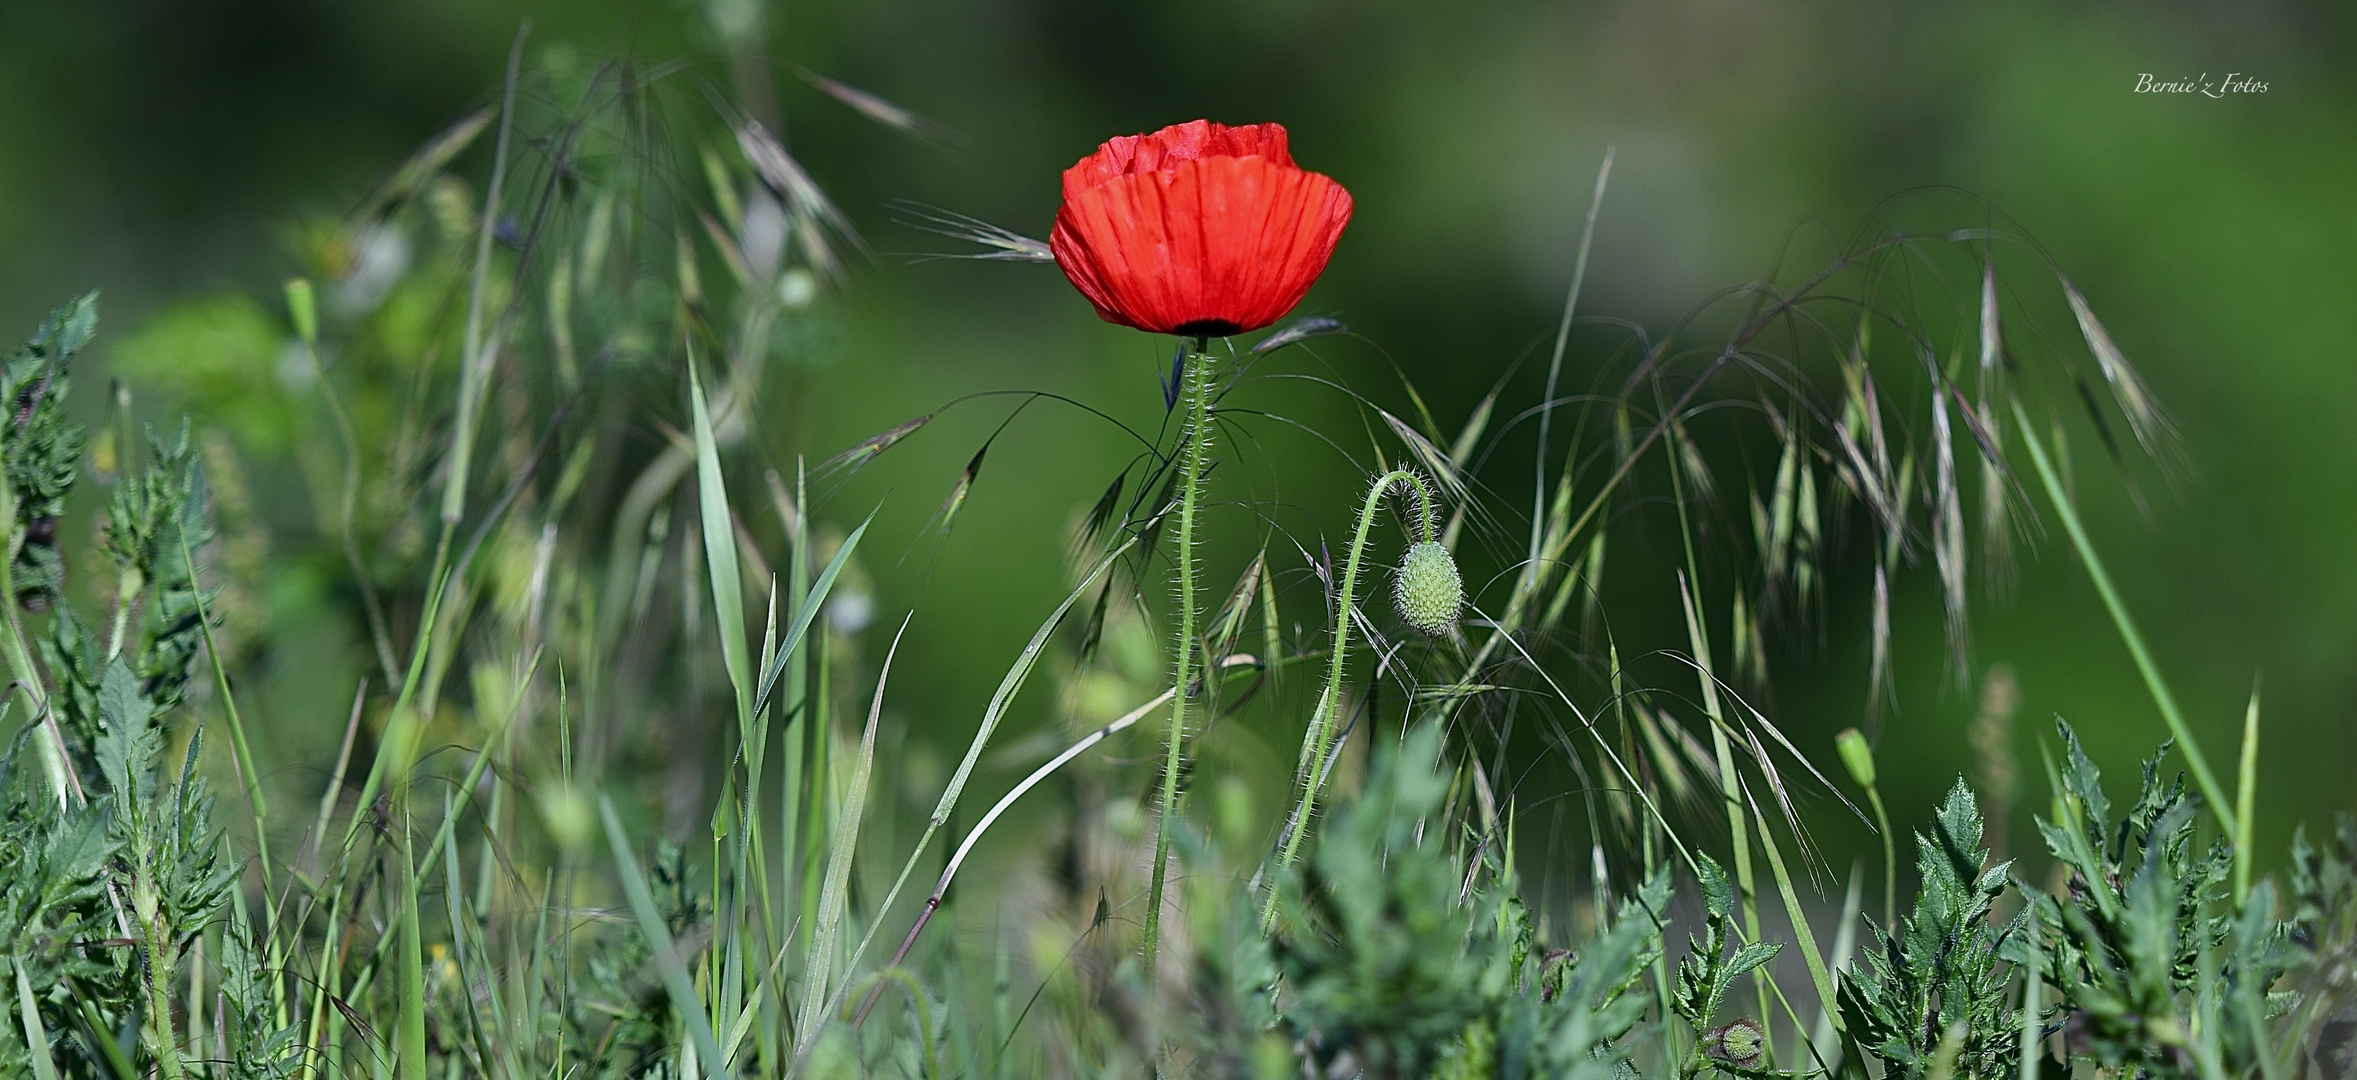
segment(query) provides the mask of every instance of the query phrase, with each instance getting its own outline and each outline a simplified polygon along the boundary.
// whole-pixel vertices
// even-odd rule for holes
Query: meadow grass
[[[807,392],[794,352],[854,275],[861,242],[778,136],[673,65],[526,61],[520,35],[497,106],[459,119],[342,216],[305,221],[284,298],[206,299],[160,317],[117,354],[128,379],[194,411],[197,426],[133,442],[122,406],[93,440],[63,412],[75,356],[97,331],[96,296],[67,303],[8,359],[6,639],[12,743],[1,763],[0,921],[15,1015],[0,1027],[0,1071],[51,1077],[1124,1076],[2039,1076],[2044,1069],[2193,1077],[2347,1075],[2357,830],[2296,850],[2284,883],[2254,879],[2249,841],[2260,702],[2251,698],[2232,798],[2209,767],[2076,512],[2061,422],[2073,409],[2165,460],[2170,425],[2085,299],[2033,244],[2005,229],[1860,232],[1817,269],[1736,287],[1562,391],[1589,246],[1584,236],[1538,401],[1514,403],[1504,376],[1453,433],[1403,384],[1396,409],[1329,376],[1335,319],[1300,319],[1257,341],[1187,342],[1164,403],[1185,415],[1124,464],[1074,530],[1068,589],[1002,601],[1036,619],[921,821],[899,812],[886,702],[909,672],[898,633],[870,665],[874,510],[831,497],[938,412],[811,462],[761,446],[756,412]],[[2067,724],[2047,742],[2049,878],[1988,857],[1981,806],[1961,782],[1909,844],[1886,817],[1868,739],[1796,746],[1763,705],[1773,637],[1817,625],[1843,557],[1872,563],[1871,702],[1890,693],[1893,578],[1931,572],[1961,679],[1973,579],[1997,581],[2047,516],[2062,523],[2196,784],[2189,793],[2152,766],[2120,815]],[[372,660],[347,716],[302,719],[344,733],[315,808],[267,791],[234,679],[256,606],[243,473],[287,460],[306,481]],[[1326,536],[1236,494],[1252,423],[1287,424],[1285,394],[1346,394],[1367,434],[1318,436],[1370,469],[1339,567]],[[1239,726],[1300,741],[1282,814],[1257,813],[1205,745]],[[985,836],[1052,780],[1068,793],[1061,820],[986,882],[958,876]],[[1860,812],[1870,804],[1882,864],[1824,895],[1811,824]],[[1607,578],[1607,537],[1653,516],[1680,541],[1667,580]],[[1057,684],[1067,729],[1008,752],[999,730],[1035,675]],[[1626,604],[1670,614],[1685,646],[1623,659],[1612,615]],[[2038,301],[1999,302],[2049,274],[2079,336],[2067,350],[2032,332]],[[1260,545],[1236,566],[1201,558],[1199,515],[1251,521]],[[1527,430],[1537,438],[1529,503],[1499,493],[1483,470]],[[1038,258],[1037,242],[945,212],[926,214],[1001,257]],[[1385,605],[1376,592],[1387,509],[1412,550]],[[946,537],[975,489],[977,451],[930,526]],[[917,117],[830,81],[863,114],[918,132]],[[251,362],[291,348],[307,376],[293,392]],[[1569,842],[1539,815],[1560,794],[1589,819]],[[1530,748],[1565,770],[1561,794],[1525,783]],[[1766,448],[1766,476],[1726,465],[1725,447]],[[983,807],[1007,760],[1041,764]],[[488,135],[482,191],[455,168]],[[96,530],[60,530],[76,491],[87,508]],[[1607,155],[1586,218],[1609,213]]]

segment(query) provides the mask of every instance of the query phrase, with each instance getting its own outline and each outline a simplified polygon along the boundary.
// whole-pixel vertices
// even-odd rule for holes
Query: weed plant
[[[0,1073],[39,1077],[1229,1077],[2170,1076],[2351,1076],[2357,825],[2296,847],[2283,886],[2251,873],[2253,701],[2233,798],[2199,752],[2073,508],[2064,415],[2083,410],[2114,459],[2171,454],[2169,422],[2077,289],[2009,229],[1864,233],[1812,273],[1754,281],[1582,377],[1565,360],[1580,287],[1567,296],[1540,401],[1514,402],[1504,379],[1450,432],[1403,386],[1397,411],[1326,376],[1314,353],[1341,324],[1305,318],[1254,342],[1216,341],[1164,404],[1190,416],[1111,475],[1075,532],[1069,592],[1004,598],[1040,619],[922,816],[895,815],[885,717],[900,641],[872,616],[869,508],[836,497],[845,479],[928,426],[927,415],[814,462],[797,453],[811,356],[833,339],[864,248],[781,139],[686,67],[527,54],[520,38],[499,103],[457,121],[341,216],[301,222],[285,297],[213,296],[169,310],[116,348],[120,385],[95,437],[65,413],[76,358],[99,328],[95,294],[63,305],[5,360],[7,741],[0,759]],[[1869,743],[1797,747],[1764,708],[1771,635],[1807,633],[1830,602],[1837,559],[1872,566],[1871,700],[1889,694],[1892,579],[1923,565],[1937,580],[1961,677],[1974,577],[2002,587],[2012,550],[2058,521],[2149,685],[2193,788],[2153,760],[2120,817],[2067,723],[2048,744],[2047,871],[1989,858],[1974,792],[1960,782],[1907,846],[1884,815]],[[273,565],[304,565],[335,580],[371,655],[348,715],[277,721],[339,734],[320,789],[265,774],[238,701]],[[1371,467],[1350,528],[1330,531],[1238,497],[1253,432],[1297,393],[1343,393],[1375,434],[1330,444]],[[1884,837],[1882,910],[1815,897],[1811,818],[1854,811],[1863,794]],[[1257,814],[1217,742],[1238,726],[1300,744],[1284,814]],[[1237,565],[1204,559],[1205,601],[1163,602],[1198,513],[1249,517],[1264,542]],[[1065,792],[1063,820],[990,881],[958,873],[1010,805]],[[1066,742],[1017,744],[1029,775],[985,806],[1009,749],[999,730],[1034,675],[1058,685]],[[1533,746],[1577,779],[1586,843],[1543,838],[1521,757]],[[1609,539],[1647,520],[1680,554],[1669,580],[1607,581]],[[1624,602],[1670,612],[1686,647],[1624,659],[1609,608]],[[942,211],[919,213],[1000,258],[1037,258],[1037,242]],[[1498,448],[1533,450],[1530,500],[1493,489],[1483,472]],[[131,433],[130,386],[192,410],[193,422]],[[922,134],[923,123],[872,96],[817,80],[870,117]],[[931,524],[946,536],[976,489],[977,452]],[[731,47],[738,95],[767,86],[758,48]],[[2028,331],[2059,307],[2077,333],[2068,347]],[[1714,465],[1732,445],[1766,450],[1759,474]],[[310,492],[273,520],[253,491]],[[478,183],[453,169],[481,144],[492,162]],[[1584,881],[1568,904],[1532,882]]]

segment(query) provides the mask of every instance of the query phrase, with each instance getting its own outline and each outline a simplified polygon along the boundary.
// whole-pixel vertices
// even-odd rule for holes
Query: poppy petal
[[[1049,245],[1070,279],[1105,320],[1154,332],[1225,335],[1271,325],[1295,306],[1324,268],[1352,210],[1351,197],[1337,182],[1293,166],[1278,124],[1233,128],[1199,122],[1114,141],[1066,172],[1066,198]]]

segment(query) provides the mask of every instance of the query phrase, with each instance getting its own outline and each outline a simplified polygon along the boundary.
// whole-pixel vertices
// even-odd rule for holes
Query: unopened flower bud
[[[316,345],[318,324],[316,303],[312,283],[305,278],[295,277],[285,282],[285,294],[290,317],[299,339],[307,345]]]
[[[1758,1023],[1748,1018],[1740,1018],[1724,1026],[1705,1032],[1702,1041],[1705,1054],[1715,1060],[1741,1068],[1755,1068],[1763,1059],[1766,1046],[1765,1034]]]
[[[1397,577],[1396,604],[1402,618],[1419,632],[1432,637],[1444,636],[1454,628],[1463,602],[1463,591],[1459,572],[1448,550],[1437,542],[1426,541],[1413,544],[1408,550]]]
[[[1842,762],[1852,778],[1861,788],[1872,788],[1876,782],[1876,770],[1872,752],[1864,736],[1855,728],[1847,728],[1836,735],[1837,749]]]

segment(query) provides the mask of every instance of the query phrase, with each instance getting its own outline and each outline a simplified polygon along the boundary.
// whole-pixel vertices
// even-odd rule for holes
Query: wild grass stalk
[[[2020,401],[2012,402],[2012,413],[2051,506],[2061,520],[2074,549],[2094,585],[2175,742],[2222,831],[2229,836],[2238,834],[2233,806],[2208,765],[2158,667],[2104,567],[2037,433]]]

